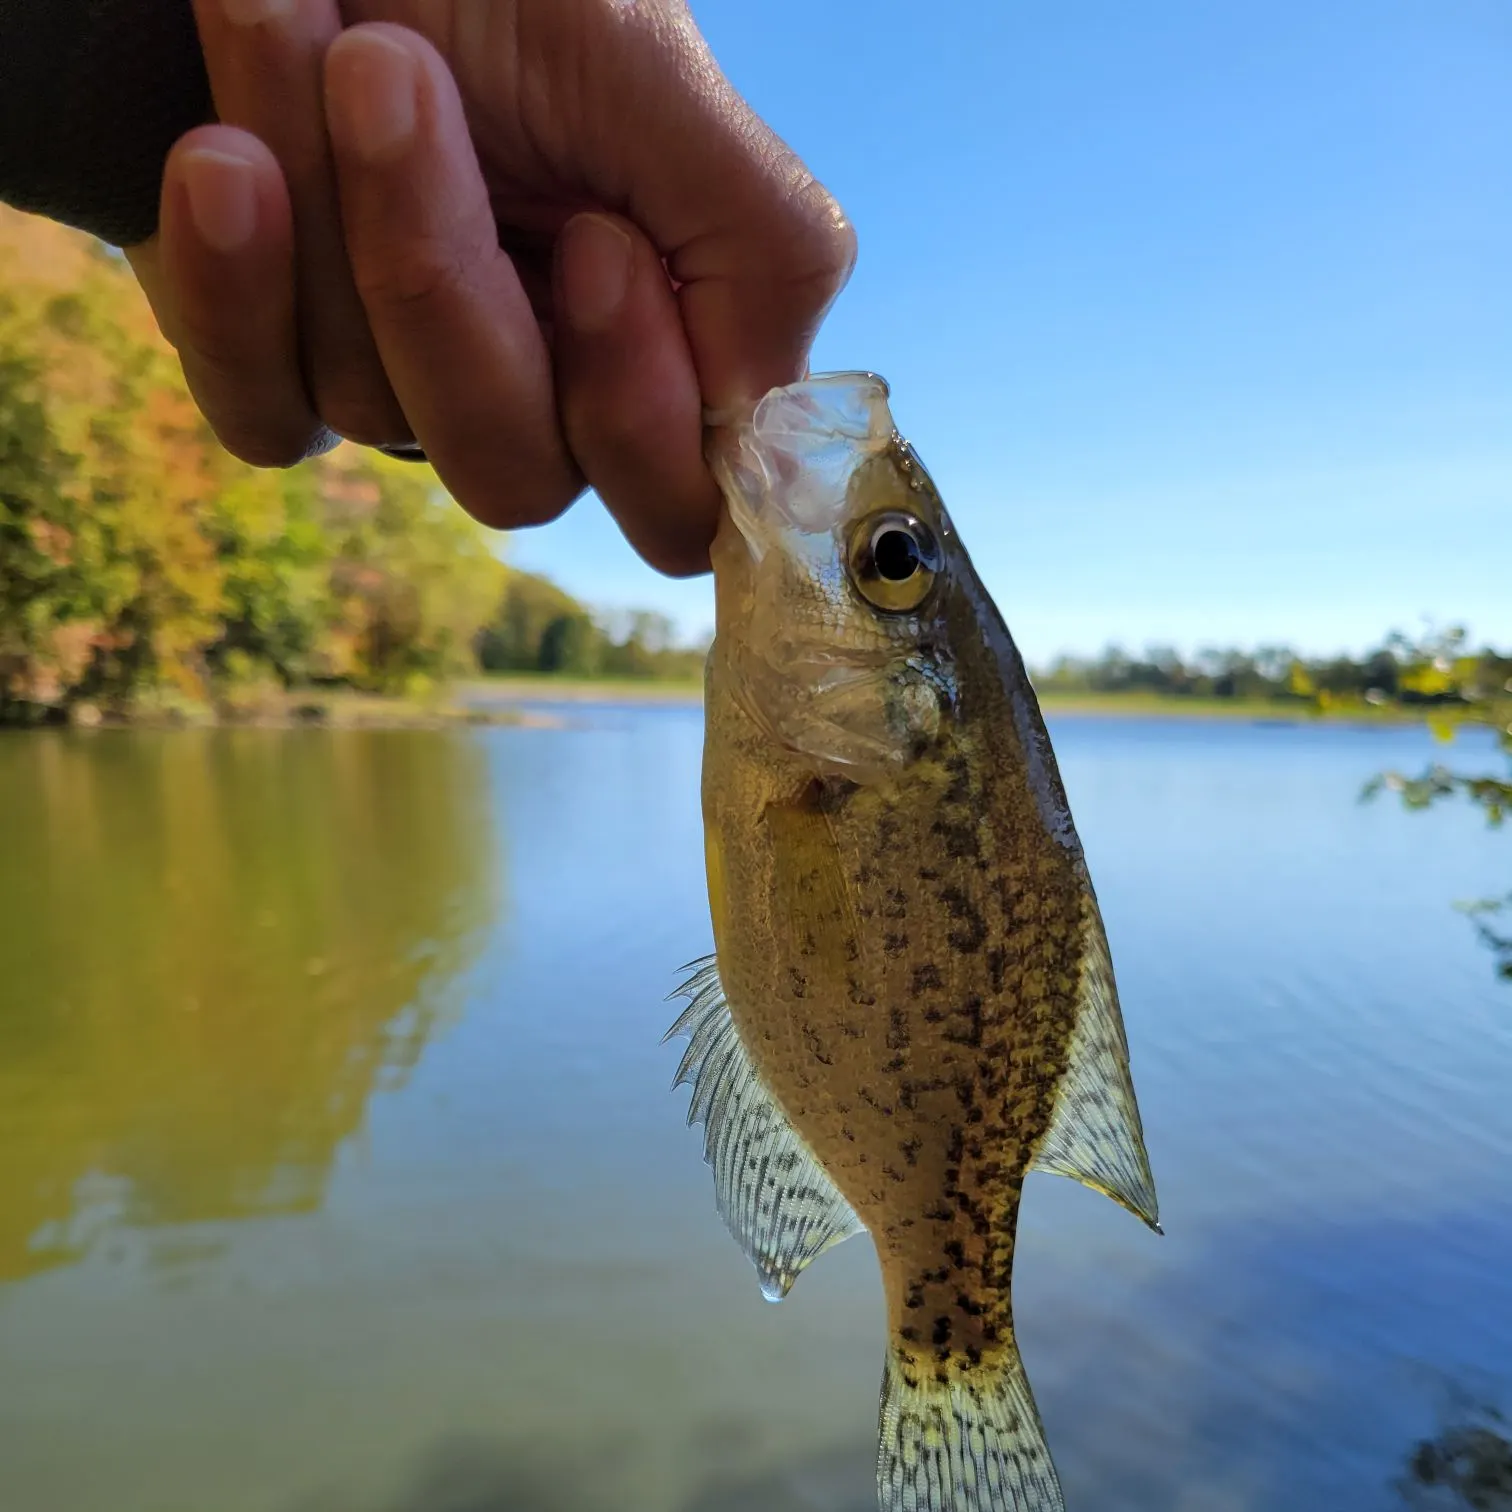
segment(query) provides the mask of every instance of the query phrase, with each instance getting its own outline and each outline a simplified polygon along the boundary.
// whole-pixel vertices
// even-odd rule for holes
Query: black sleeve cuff
[[[162,165],[178,136],[211,118],[209,89],[189,0],[0,0],[0,200],[85,230],[112,244],[125,246],[143,240],[156,229]]]

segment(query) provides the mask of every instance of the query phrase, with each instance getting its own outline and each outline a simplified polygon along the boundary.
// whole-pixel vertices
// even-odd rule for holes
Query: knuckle
[[[296,430],[286,428],[256,429],[243,422],[228,422],[212,425],[223,448],[239,460],[258,469],[287,469],[305,461],[319,449],[319,428]]]
[[[382,374],[337,373],[317,376],[313,385],[315,410],[324,424],[340,437],[364,446],[394,445],[412,441],[414,436]]]
[[[362,260],[353,271],[357,289],[364,304],[393,312],[426,307],[453,294],[464,283],[463,262],[446,242],[436,239],[412,240],[402,249],[392,248],[379,258]]]
[[[457,492],[454,496],[468,514],[481,523],[499,530],[528,529],[551,523],[566,512],[583,492],[583,485],[580,481],[564,478],[538,481],[526,485],[479,487]]]

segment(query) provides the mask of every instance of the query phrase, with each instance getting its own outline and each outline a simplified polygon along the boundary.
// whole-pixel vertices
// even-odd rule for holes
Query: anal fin
[[[1051,1122],[1036,1154],[1032,1168],[1073,1178],[1121,1204],[1159,1234],[1158,1205],[1130,1072],[1127,1043],[1104,929],[1093,903],[1076,1023],[1068,1066],[1059,1086]]]
[[[673,1085],[693,1084],[688,1123],[704,1123],[704,1158],[714,1170],[717,1206],[734,1238],[757,1269],[763,1294],[771,1301],[781,1301],[803,1269],[826,1249],[861,1230],[863,1226],[762,1083],[739,1036],[723,992],[714,956],[691,964],[692,975],[674,996],[687,996],[691,1003],[665,1036],[688,1035],[690,1040]]]

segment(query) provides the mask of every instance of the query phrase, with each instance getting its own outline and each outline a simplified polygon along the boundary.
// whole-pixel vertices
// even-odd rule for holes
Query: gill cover
[[[895,429],[885,381],[873,373],[827,374],[771,391],[750,412],[714,432],[709,456],[728,508],[713,552],[718,606],[717,668],[733,682],[730,692],[780,748],[807,759],[816,770],[865,781],[896,771],[936,734],[953,698],[953,679],[941,603],[949,575],[946,545],[949,526],[932,484]]]

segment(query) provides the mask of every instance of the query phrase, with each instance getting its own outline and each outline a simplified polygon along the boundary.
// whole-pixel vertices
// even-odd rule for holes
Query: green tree
[[[1500,828],[1512,812],[1512,659],[1490,649],[1467,653],[1467,635],[1462,627],[1451,627],[1414,643],[1398,633],[1389,642],[1397,666],[1400,697],[1432,706],[1430,725],[1441,740],[1449,744],[1466,722],[1486,726],[1495,733],[1499,765],[1496,769],[1464,770],[1436,760],[1414,775],[1393,771],[1382,772],[1367,785],[1365,797],[1392,791],[1409,810],[1422,811],[1451,798],[1467,801],[1480,810],[1490,826]],[[1483,899],[1463,906],[1483,941],[1496,955],[1498,975],[1512,981],[1512,929],[1501,921],[1512,916],[1512,893],[1502,898]]]

